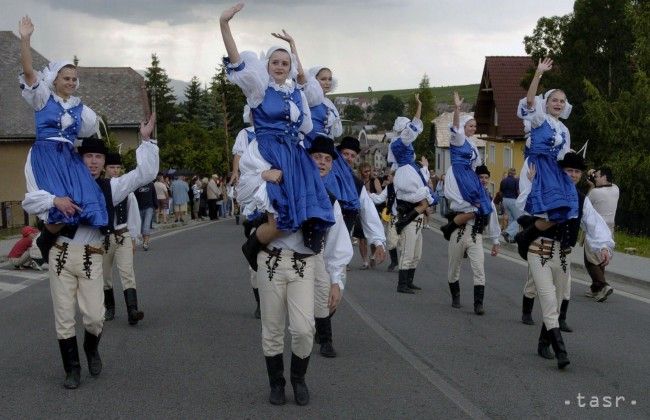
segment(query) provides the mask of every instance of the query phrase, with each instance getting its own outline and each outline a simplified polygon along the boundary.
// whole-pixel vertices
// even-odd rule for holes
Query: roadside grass
[[[636,255],[646,257],[650,257],[650,237],[646,236],[634,236],[622,231],[615,231],[614,235],[614,239],[616,243],[616,251],[621,252],[625,252],[625,248],[636,248]]]

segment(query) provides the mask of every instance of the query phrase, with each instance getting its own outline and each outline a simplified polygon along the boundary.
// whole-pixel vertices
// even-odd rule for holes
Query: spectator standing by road
[[[597,213],[601,215],[608,227],[613,237],[615,221],[615,216],[620,192],[618,186],[613,183],[613,177],[612,170],[608,167],[604,166],[597,170],[590,176],[590,180],[595,186],[587,195]],[[596,301],[601,302],[605,301],[609,295],[613,293],[613,288],[606,282],[604,274],[605,268],[599,255],[593,252],[589,247],[584,246],[584,260],[585,266],[592,280],[591,288],[587,291],[586,296],[593,297]]]
[[[154,184],[158,206],[157,204],[157,212],[156,223],[167,223],[167,216],[169,205],[169,191],[167,185],[164,181],[163,174],[158,172],[157,178]]]
[[[500,190],[503,199],[502,204],[508,216],[509,223],[506,229],[503,233],[503,236],[506,241],[511,243],[514,242],[514,237],[518,231],[518,226],[517,219],[521,214],[516,204],[519,193],[519,180],[515,177],[516,171],[513,167],[508,170],[507,176],[500,182]]]
[[[187,211],[187,204],[189,200],[189,186],[185,180],[183,176],[179,176],[172,183],[171,188],[173,204],[174,208],[175,222],[180,222],[184,223],[184,217]]]

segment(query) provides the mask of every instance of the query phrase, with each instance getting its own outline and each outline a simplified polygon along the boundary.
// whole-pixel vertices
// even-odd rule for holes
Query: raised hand
[[[23,38],[30,38],[32,34],[34,31],[34,26],[32,22],[30,17],[26,15],[19,22],[19,33],[22,39]]]
[[[227,22],[231,20],[234,16],[237,13],[243,9],[244,5],[244,3],[239,3],[226,10],[221,14],[220,19],[221,22]]]
[[[419,105],[421,105],[421,101],[419,99],[419,93],[416,93],[415,96],[416,103]]]
[[[553,60],[548,57],[547,57],[542,60],[542,59],[539,60],[537,68],[537,73],[539,74],[543,74],[543,73],[552,69],[553,61]]]
[[[156,115],[154,111],[149,118],[149,120],[145,122],[141,122],[140,125],[140,134],[142,139],[144,140],[148,140],[150,139],[154,129],[156,119]]]
[[[290,44],[292,44],[294,43],[294,39],[283,29],[282,28],[282,33],[271,33],[271,35],[275,37],[285,41]]]
[[[456,108],[460,108],[462,105],[464,101],[464,99],[460,97],[457,91],[454,91],[453,96],[454,101],[454,105]]]

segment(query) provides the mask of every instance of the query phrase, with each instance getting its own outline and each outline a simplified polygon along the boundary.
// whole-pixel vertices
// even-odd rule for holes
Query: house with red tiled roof
[[[18,80],[18,76],[22,69],[20,62],[20,39],[12,31],[0,31],[0,121],[0,165],[3,169],[3,176],[0,182],[0,226],[4,227],[25,224],[20,201],[24,198],[25,190],[24,165],[27,154],[35,138],[34,112],[22,98]],[[78,67],[80,86],[76,95],[80,96],[84,102],[106,121],[112,137],[118,144],[122,144],[121,150],[125,151],[136,147],[138,143],[139,123],[143,118],[144,112],[141,88],[145,79],[133,69],[126,67]],[[45,67],[49,60],[32,48],[33,64],[34,68],[39,70]]]
[[[530,56],[488,56],[485,60],[483,73],[475,106],[475,117],[477,124],[477,134],[486,140],[485,162],[492,174],[492,182],[498,185],[504,173],[513,166],[518,172],[523,163],[523,156],[525,141],[522,121],[516,115],[517,106],[520,99],[526,96],[526,89],[522,85],[522,81],[528,71],[534,67],[534,62]]]

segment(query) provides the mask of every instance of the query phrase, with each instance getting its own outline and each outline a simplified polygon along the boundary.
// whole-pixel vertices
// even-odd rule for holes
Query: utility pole
[[[228,170],[231,168],[230,159],[229,136],[228,117],[225,92],[226,91],[224,70],[222,68],[222,76],[220,79],[221,95],[222,109],[224,122],[224,126],[226,147],[226,155]]]
[[[155,86],[152,86],[152,91],[151,89],[152,97],[152,105],[151,109],[152,113],[156,113],[156,91]],[[157,130],[157,125],[155,121],[154,123],[154,134],[153,134],[155,139],[158,139]]]

